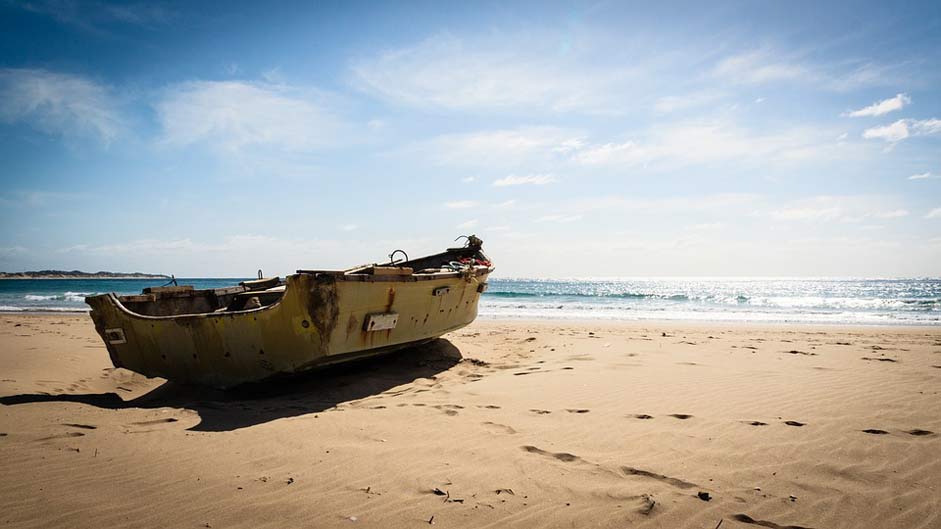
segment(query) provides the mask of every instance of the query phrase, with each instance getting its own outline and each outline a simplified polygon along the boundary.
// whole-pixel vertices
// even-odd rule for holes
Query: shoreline
[[[3,276],[0,280],[170,280],[170,277],[158,276],[28,276]]]
[[[465,328],[480,324],[510,325],[515,324],[539,327],[557,327],[561,325],[582,328],[592,327],[603,328],[622,328],[627,329],[656,326],[676,328],[680,327],[692,329],[721,329],[725,328],[770,329],[795,328],[806,329],[835,330],[857,329],[864,330],[880,329],[917,330],[941,330],[941,323],[920,325],[904,324],[827,323],[795,322],[704,320],[661,319],[655,320],[599,319],[536,319],[479,317]],[[83,318],[87,316],[91,308],[70,310],[42,310],[0,311],[0,316],[25,317],[62,317]]]

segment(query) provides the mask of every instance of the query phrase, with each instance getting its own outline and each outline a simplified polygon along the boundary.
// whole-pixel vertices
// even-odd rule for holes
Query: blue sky
[[[439,250],[461,234],[478,233],[503,276],[941,276],[941,3],[874,3],[822,6],[817,2],[644,3],[601,2],[355,3],[139,3],[0,0],[0,269],[67,268],[174,273],[179,276],[251,276],[258,267],[281,275],[305,267],[342,267],[381,259],[396,247],[415,255]]]

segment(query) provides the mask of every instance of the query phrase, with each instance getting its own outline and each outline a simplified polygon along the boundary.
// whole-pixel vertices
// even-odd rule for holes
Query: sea
[[[904,279],[812,278],[596,278],[574,279],[492,278],[479,306],[479,317],[490,319],[564,320],[673,320],[688,321],[881,325],[941,326],[941,278]],[[0,280],[0,312],[80,312],[90,310],[84,302],[84,296],[100,293],[136,294],[146,287],[163,285],[165,280],[129,279],[50,279],[46,280]],[[192,284],[196,289],[232,286],[245,279],[219,278],[178,278],[179,284]]]

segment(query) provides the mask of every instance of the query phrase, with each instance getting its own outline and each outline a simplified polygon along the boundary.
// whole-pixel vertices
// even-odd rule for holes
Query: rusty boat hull
[[[378,355],[426,342],[471,323],[477,316],[478,302],[493,268],[478,244],[394,265],[372,265],[344,271],[299,270],[272,288],[260,290],[254,285],[212,290],[194,290],[190,288],[148,289],[140,296],[97,295],[86,298],[97,331],[104,341],[114,365],[151,377],[160,377],[179,382],[224,388],[302,372],[321,366]]]

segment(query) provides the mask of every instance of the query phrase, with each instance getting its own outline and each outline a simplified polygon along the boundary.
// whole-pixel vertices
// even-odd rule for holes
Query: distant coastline
[[[24,279],[28,280],[47,279],[170,279],[170,276],[159,274],[151,274],[136,272],[131,273],[102,271],[96,272],[86,272],[75,270],[70,271],[56,270],[41,270],[39,271],[11,272],[0,272],[0,279]]]

